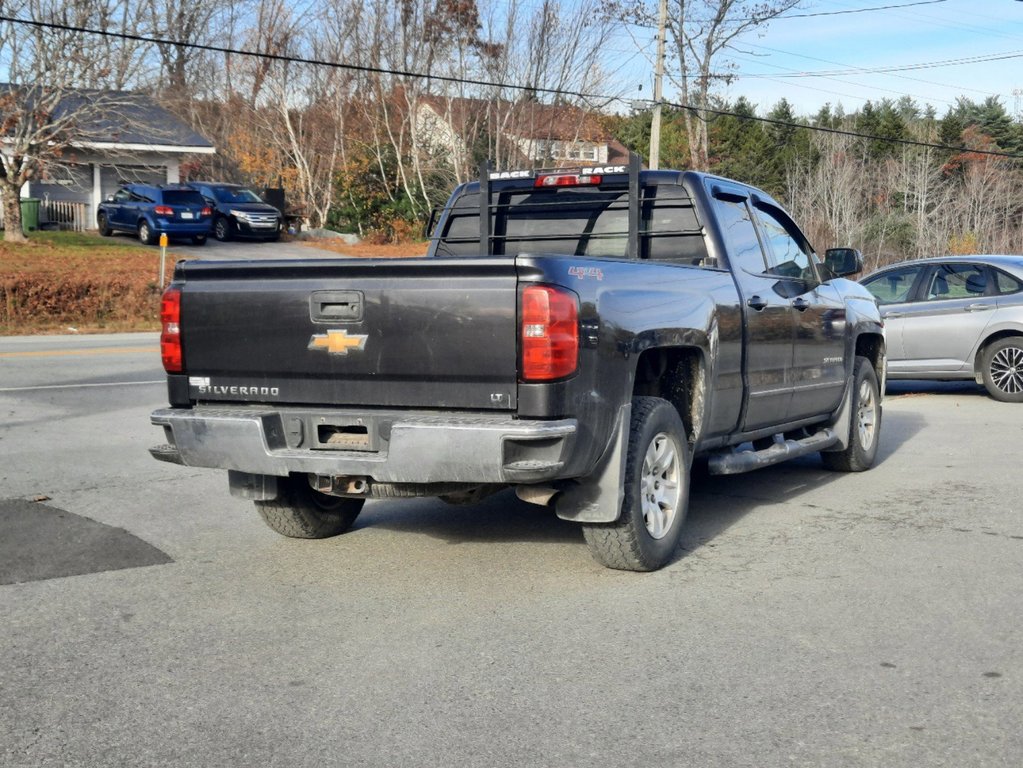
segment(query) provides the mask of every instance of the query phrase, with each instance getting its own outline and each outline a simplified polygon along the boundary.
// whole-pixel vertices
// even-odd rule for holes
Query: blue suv
[[[97,226],[101,236],[110,236],[115,230],[136,234],[143,244],[154,244],[163,232],[170,238],[189,238],[197,245],[204,245],[210,232],[214,213],[198,191],[183,185],[158,186],[142,184],[126,184],[97,207]]]

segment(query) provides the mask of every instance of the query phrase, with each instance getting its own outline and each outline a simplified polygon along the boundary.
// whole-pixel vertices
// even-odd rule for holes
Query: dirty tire
[[[853,400],[851,409],[850,442],[845,451],[821,452],[822,462],[826,468],[834,471],[857,472],[869,469],[873,464],[877,455],[882,417],[882,411],[877,376],[871,363],[866,357],[857,357],[852,393]]]
[[[1019,403],[1023,401],[1023,337],[1015,336],[997,340],[986,347],[982,357],[982,372],[984,385],[991,397],[999,401]]]
[[[279,497],[275,500],[254,502],[257,510],[268,526],[278,533],[291,538],[315,539],[331,537],[345,532],[351,527],[363,507],[364,499],[343,498],[323,494],[310,487],[305,476],[294,476],[280,481],[281,489]]]
[[[152,245],[155,241],[153,233],[147,221],[143,220],[138,224],[138,237],[141,243],[145,245]]]
[[[104,237],[108,237],[111,236],[112,232],[108,222],[106,214],[102,212],[100,212],[97,217],[97,226],[99,234]]]
[[[654,571],[665,565],[676,552],[688,506],[690,459],[684,428],[676,409],[666,400],[653,397],[635,397],[632,402],[631,424],[623,483],[625,492],[620,518],[611,524],[583,524],[583,533],[592,555],[601,564],[613,569],[635,571]]]

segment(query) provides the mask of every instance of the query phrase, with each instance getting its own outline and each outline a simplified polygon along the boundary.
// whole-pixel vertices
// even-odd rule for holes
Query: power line
[[[915,6],[939,4],[948,0],[918,0],[917,2],[913,2],[902,4],[880,6],[865,8],[854,9],[826,12],[820,12],[797,14],[783,14],[775,18],[780,19],[806,18],[871,12],[876,11],[907,8]]]
[[[804,54],[771,47],[744,41],[742,45],[788,56],[855,69],[850,65],[841,62],[809,56]],[[899,79],[947,88],[958,88],[964,91],[970,91],[986,95],[992,95],[990,91],[962,86],[955,86],[930,80],[902,75],[893,75]],[[767,65],[783,68],[778,65],[767,62],[761,62]],[[738,74],[734,77],[741,79],[747,75]],[[951,103],[944,100],[936,99],[945,103]],[[922,97],[916,96],[922,100],[928,101]],[[794,72],[798,70],[789,70]]]
[[[82,34],[91,34],[159,45],[169,45],[218,53],[245,56],[289,63],[306,64],[378,74],[387,74],[413,78],[508,89],[565,96],[572,96],[589,101],[626,102],[624,97],[582,93],[575,91],[472,79],[326,61],[279,54],[263,53],[202,44],[168,40],[140,35],[32,20],[0,16],[0,22],[19,24]],[[930,143],[908,139],[900,139],[858,133],[854,131],[803,124],[678,103],[662,100],[662,104],[684,110],[792,128],[798,128],[868,140],[956,152],[963,152],[1010,159],[1023,159],[1023,154]],[[654,105],[651,99],[639,99],[647,104]]]
[[[97,35],[158,45],[167,45],[222,54],[244,56],[286,63],[305,64],[375,74],[383,74],[485,87],[502,88],[555,95],[566,95],[592,101],[625,101],[620,97],[611,97],[568,90],[537,86],[513,84],[453,76],[376,67],[262,52],[257,52],[212,45],[163,39],[142,35],[94,29],[84,27],[4,16],[0,16],[0,21],[31,26],[38,28]]]
[[[742,77],[823,77],[868,74],[881,74],[904,71],[911,71],[969,64],[982,63],[1012,59],[1023,58],[1023,51],[1012,51],[1001,53],[955,59],[941,60],[914,64],[879,67],[871,67],[803,72],[795,72],[790,75],[783,75],[760,73],[750,73]]]
[[[915,2],[871,7],[827,12],[818,12],[798,14],[782,13],[769,18],[758,16],[736,17],[734,21],[742,22],[751,21],[772,21],[801,18],[807,18],[891,10],[897,10],[916,6],[938,4],[947,2],[947,0],[918,0]],[[656,29],[656,25],[644,22],[631,22],[635,26],[651,29]],[[709,23],[711,19],[688,18],[682,20],[694,23]]]
[[[1023,161],[1023,154],[991,150],[972,149],[968,147],[939,144],[910,139],[902,139],[865,134],[847,130],[822,126],[815,126],[762,117],[746,115],[729,111],[710,108],[698,108],[677,103],[663,102],[667,105],[683,110],[708,113],[720,117],[729,117],[785,127],[798,128],[850,137],[860,139],[957,152],[963,152]]]

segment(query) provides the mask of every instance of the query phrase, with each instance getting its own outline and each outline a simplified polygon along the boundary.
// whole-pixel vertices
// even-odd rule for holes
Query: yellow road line
[[[0,358],[40,357],[57,356],[83,356],[137,353],[154,354],[161,350],[157,345],[153,347],[106,347],[75,349],[47,350],[38,350],[14,352],[0,352]]]

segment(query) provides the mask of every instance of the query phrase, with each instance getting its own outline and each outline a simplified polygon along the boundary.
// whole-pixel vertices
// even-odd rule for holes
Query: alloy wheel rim
[[[992,358],[989,372],[993,383],[999,390],[1008,394],[1018,394],[1023,392],[1023,347],[1009,346],[998,351]]]
[[[865,380],[860,383],[858,398],[857,425],[861,445],[865,451],[872,447],[876,434],[877,418],[877,404],[873,389],[869,381]]]
[[[655,539],[663,539],[671,529],[677,516],[681,494],[681,483],[682,471],[678,446],[671,436],[663,432],[657,434],[650,443],[644,456],[641,477],[641,506],[645,525],[650,536]]]

